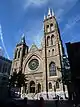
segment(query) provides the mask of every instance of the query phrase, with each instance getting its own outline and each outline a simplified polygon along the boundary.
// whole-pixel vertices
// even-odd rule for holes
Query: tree
[[[16,86],[17,76],[17,72],[13,72],[13,76],[12,74],[9,80],[9,87],[15,87]]]
[[[66,55],[63,56],[63,60],[62,73],[62,79],[63,83],[67,85],[69,82],[70,80],[71,82],[71,78],[70,65],[68,59],[66,56]]]
[[[20,87],[27,85],[25,84],[26,80],[25,75],[20,71],[21,72],[16,73],[18,72],[13,72],[13,76],[12,74],[11,77],[9,80],[9,87],[12,88],[10,87],[15,87],[22,88]]]
[[[65,96],[66,99],[65,88],[64,84],[65,85],[67,85],[68,92],[69,96],[70,99],[72,95],[71,92],[72,89],[71,84],[72,84],[71,81],[71,76],[70,65],[67,57],[65,56],[67,55],[63,55],[63,59],[62,64],[63,62],[62,67],[62,79],[63,85],[63,89]]]
[[[17,86],[20,87],[27,85],[25,84],[26,80],[25,75],[20,71],[17,75]]]

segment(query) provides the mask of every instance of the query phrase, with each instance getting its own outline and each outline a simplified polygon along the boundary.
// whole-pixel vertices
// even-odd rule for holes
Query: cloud
[[[58,23],[64,20],[64,15],[65,15],[77,4],[75,3],[79,0],[61,0],[61,3],[60,0],[55,0],[57,1],[53,0],[25,0],[24,8],[26,9],[31,6],[40,7],[40,6],[44,8],[45,7],[43,7],[46,3],[48,7],[50,6],[54,11],[56,17],[58,21]],[[41,29],[36,35],[36,33],[33,35],[32,36],[33,39],[31,40],[36,43],[34,44],[37,44],[39,47],[40,45],[40,43],[42,34],[41,31],[42,33]],[[63,30],[62,34],[66,32],[68,28],[69,29],[71,28],[69,27],[74,26],[72,24],[73,22],[68,23],[70,22],[68,22],[65,26],[64,30]],[[38,26],[39,26],[39,24],[35,25]],[[74,18],[73,21],[75,20]],[[35,29],[34,27],[33,29]]]
[[[59,9],[56,13],[57,21],[60,22],[61,22],[63,14],[64,14],[64,9]]]
[[[45,4],[46,5],[49,7],[53,8],[54,12],[55,10],[55,14],[56,16],[58,21],[61,22],[63,18],[63,16],[69,12],[75,5],[78,0],[61,0],[61,3],[60,0],[55,0],[57,1],[53,0],[24,0],[24,3],[23,4],[24,10],[31,6],[40,7],[41,6],[42,8]]]
[[[62,32],[62,35],[70,29],[71,29],[76,25],[79,20],[80,22],[80,15],[75,16],[77,17],[71,18],[69,19],[67,24],[65,24],[65,26]]]
[[[32,5],[35,6],[40,6],[45,4],[50,0],[25,0],[25,2],[24,9],[25,9],[30,6]]]
[[[65,15],[75,6],[78,0],[62,0],[60,3],[59,0],[56,0],[54,3],[54,4],[56,7],[57,8],[56,13],[56,14],[57,19],[60,23],[63,19],[64,21],[63,16]],[[58,4],[57,5],[57,3],[58,3]]]
[[[2,28],[0,24],[0,38],[2,42],[3,47],[7,56],[8,59],[10,59],[9,55],[8,55],[4,42],[3,37]]]

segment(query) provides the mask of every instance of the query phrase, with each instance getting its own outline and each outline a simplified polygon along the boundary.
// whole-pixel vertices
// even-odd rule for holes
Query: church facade
[[[46,91],[46,79],[45,62],[45,44],[46,46],[47,66],[47,72],[48,86],[48,90],[49,92],[54,91],[56,87],[56,91],[61,91],[63,90],[63,86],[61,81],[60,80],[62,76],[61,71],[61,57],[63,52],[62,49],[62,44],[61,40],[60,35],[58,24],[55,17],[54,13],[49,8],[48,15],[46,16],[44,16],[44,22],[43,20],[44,26],[44,37],[42,41],[41,42],[41,46],[43,46],[39,49],[34,43],[31,48],[28,47],[25,41],[25,37],[23,36],[21,39],[20,43],[17,44],[15,49],[14,56],[12,63],[12,69],[11,67],[12,72],[19,72],[21,70],[25,75],[27,80],[26,83],[26,92],[29,93],[43,92]],[[45,38],[46,40],[46,44],[45,43]]]

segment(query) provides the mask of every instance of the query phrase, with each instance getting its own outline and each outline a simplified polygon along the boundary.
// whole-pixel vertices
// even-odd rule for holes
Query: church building
[[[26,83],[26,92],[28,93],[45,92],[46,90],[46,79],[45,62],[45,44],[46,46],[47,67],[47,73],[48,91],[50,92],[55,91],[55,87],[56,89],[56,91],[61,91],[63,90],[63,86],[61,80],[62,76],[61,71],[61,61],[63,52],[63,48],[61,39],[58,24],[56,18],[53,11],[49,9],[48,11],[48,15],[46,16],[44,16],[44,22],[43,20],[44,28],[44,36],[42,41],[41,42],[41,48],[39,48],[34,44],[33,44],[30,49],[29,46],[28,47],[25,40],[25,36],[22,36],[20,43],[17,44],[14,53],[14,57],[12,63],[12,69],[11,67],[12,72],[19,72],[21,70],[25,75],[27,80]],[[46,45],[45,42],[45,38],[46,40]]]

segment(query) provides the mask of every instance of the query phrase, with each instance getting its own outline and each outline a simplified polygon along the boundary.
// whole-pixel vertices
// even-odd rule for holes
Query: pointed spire
[[[44,15],[44,21],[46,18],[45,13]]]
[[[24,37],[24,33],[23,32],[22,37]]]
[[[33,51],[31,52],[38,50],[38,48],[35,43],[34,41],[30,49],[30,51]]]
[[[51,17],[51,11],[49,7],[48,13],[48,17]]]
[[[52,8],[52,16],[54,16],[54,13]]]
[[[25,39],[24,32],[21,38],[21,43],[25,43]]]

